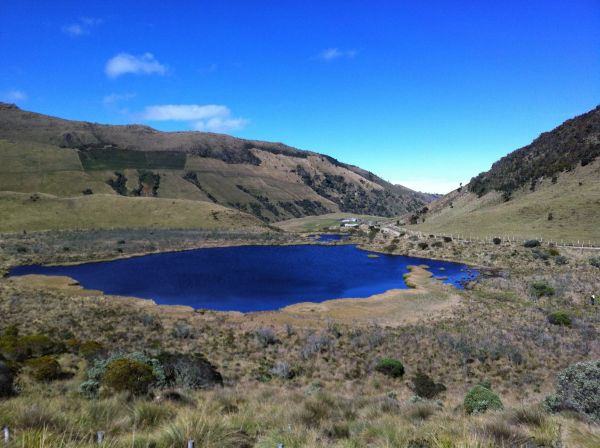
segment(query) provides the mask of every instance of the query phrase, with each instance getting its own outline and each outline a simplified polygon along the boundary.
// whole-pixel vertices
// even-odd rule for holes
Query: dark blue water
[[[335,234],[319,234],[321,235],[316,235],[317,239],[317,241],[322,242],[327,242],[344,240],[349,238],[349,235]]]
[[[368,258],[369,253],[351,245],[328,246],[318,245],[298,245],[294,246],[249,246],[222,248],[211,248],[149,255],[106,262],[99,262],[68,266],[25,266],[14,268],[10,275],[40,274],[70,276],[86,288],[101,290],[108,294],[130,296],[153,299],[159,304],[186,305],[202,309],[249,311],[273,310],[295,303],[307,301],[318,302],[334,298],[365,297],[396,288],[406,288],[402,275],[408,272],[407,266],[427,264],[436,277],[447,277],[444,282],[458,286],[474,274],[466,265],[434,260],[379,254],[378,258]]]

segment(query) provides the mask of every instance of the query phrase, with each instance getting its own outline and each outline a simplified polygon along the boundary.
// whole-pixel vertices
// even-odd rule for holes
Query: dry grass
[[[0,224],[0,232],[13,232],[51,230],[137,228],[168,229],[266,229],[266,226],[254,217],[238,211],[207,202],[186,200],[119,196],[99,194],[69,198],[63,198],[42,194],[32,198],[32,194],[3,192],[0,195],[0,208],[3,218]]]
[[[548,178],[539,183],[534,192],[529,191],[528,186],[516,192],[510,201],[504,202],[498,192],[490,193],[481,198],[472,193],[467,193],[465,187],[460,194],[454,193],[429,206],[433,210],[425,216],[425,223],[410,227],[427,232],[450,233],[486,237],[514,235],[523,239],[542,237],[546,239],[575,241],[580,240],[590,240],[600,243],[600,202],[600,160],[583,167],[578,167],[571,172],[561,174],[555,184]],[[548,213],[552,213],[553,219],[548,221]]]

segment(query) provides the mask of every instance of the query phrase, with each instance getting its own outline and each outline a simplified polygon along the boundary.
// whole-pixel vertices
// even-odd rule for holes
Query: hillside
[[[417,223],[414,227],[423,231],[466,234],[476,236],[513,235],[529,238],[538,237],[569,240],[591,240],[600,242],[600,145],[600,106],[589,112],[569,120],[550,132],[544,133],[530,144],[509,154],[493,164],[490,170],[475,177],[465,186],[452,192],[429,205],[426,212],[417,213],[407,218],[408,222]]]
[[[0,103],[0,191],[45,193],[61,197],[69,197],[100,194],[134,197],[145,196],[155,198],[178,199],[217,204],[253,215],[266,223],[312,215],[343,212],[384,216],[393,216],[421,209],[432,197],[384,181],[371,173],[321,154],[297,149],[278,143],[244,140],[225,135],[200,132],[161,132],[142,125],[114,126],[67,120],[21,110],[13,105]]]

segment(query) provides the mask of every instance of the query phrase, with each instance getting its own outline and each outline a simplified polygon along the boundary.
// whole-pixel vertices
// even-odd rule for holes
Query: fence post
[[[193,439],[189,439],[187,443],[187,448],[195,448],[195,443]]]
[[[10,440],[10,430],[8,426],[4,426],[3,430],[4,442],[4,443],[8,444]]]
[[[104,437],[105,433],[102,431],[98,431],[96,435],[97,437],[97,444],[102,445],[104,441]]]

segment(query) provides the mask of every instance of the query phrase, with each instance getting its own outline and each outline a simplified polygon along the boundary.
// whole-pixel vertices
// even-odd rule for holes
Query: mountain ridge
[[[341,162],[331,156],[295,148],[282,143],[240,139],[227,135],[193,131],[163,132],[144,125],[109,125],[64,119],[24,110],[4,102],[0,106],[0,160],[5,159],[1,170],[0,191],[35,192],[64,196],[73,196],[99,193],[126,196],[144,196],[212,202],[253,215],[266,223],[312,215],[341,212],[392,217],[419,209],[432,200],[434,195],[416,192],[402,186],[394,185],[359,167]],[[39,170],[34,173],[30,170],[34,165]]]
[[[593,239],[600,242],[600,227],[593,224],[600,222],[600,105],[587,112],[567,120],[552,130],[543,133],[530,144],[511,152],[494,163],[490,169],[472,178],[468,184],[432,202],[419,211],[406,217],[407,222],[424,231],[470,234],[489,237],[495,235],[511,234],[531,237],[536,236],[567,239]]]

